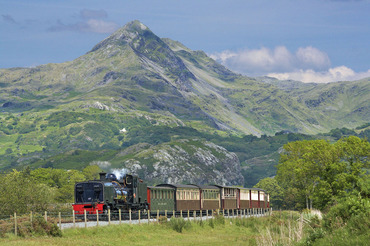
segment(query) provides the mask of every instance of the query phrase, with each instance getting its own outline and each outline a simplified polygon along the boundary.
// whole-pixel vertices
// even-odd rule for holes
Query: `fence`
[[[97,214],[97,210],[95,214],[88,214],[85,210],[83,215],[77,215],[73,212],[51,212],[35,213],[31,212],[25,215],[19,216],[15,213],[10,216],[0,216],[0,220],[8,220],[12,223],[14,223],[14,234],[17,235],[18,221],[21,216],[23,218],[28,217],[32,225],[33,218],[42,216],[45,221],[50,221],[58,225],[60,229],[82,227],[96,226],[116,224],[126,223],[131,224],[152,223],[159,222],[160,218],[182,217],[188,220],[200,220],[212,218],[216,215],[222,215],[226,218],[233,218],[238,217],[245,218],[255,216],[260,216],[271,215],[272,211],[272,208],[251,208],[249,209],[240,209],[218,210],[203,210],[197,211],[193,210],[179,211],[174,210],[170,211],[165,210],[163,211],[158,210],[154,211],[146,210],[130,211],[112,211],[108,210],[105,214]]]

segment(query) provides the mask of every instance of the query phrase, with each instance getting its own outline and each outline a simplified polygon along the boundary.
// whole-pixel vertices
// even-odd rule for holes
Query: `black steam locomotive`
[[[125,210],[139,210],[148,209],[147,196],[147,185],[140,179],[136,176],[127,174],[122,179],[118,180],[114,174],[100,173],[100,179],[91,181],[75,183],[75,202],[73,206],[76,216],[83,215],[85,210],[87,214],[107,214],[108,210],[110,210],[114,213],[120,209]]]

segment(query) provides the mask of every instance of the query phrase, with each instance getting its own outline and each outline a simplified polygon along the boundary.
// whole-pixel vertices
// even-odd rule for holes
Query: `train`
[[[135,175],[127,174],[120,179],[117,179],[116,174],[101,172],[98,180],[92,180],[84,182],[79,182],[75,184],[73,209],[76,216],[91,215],[107,215],[108,211],[115,213],[119,211],[137,211],[141,210],[146,211],[150,210],[155,211],[173,211],[226,210],[258,208],[270,208],[269,194],[265,190],[257,188],[246,188],[230,186],[216,185],[178,184],[161,184],[154,186],[149,186],[141,179]]]

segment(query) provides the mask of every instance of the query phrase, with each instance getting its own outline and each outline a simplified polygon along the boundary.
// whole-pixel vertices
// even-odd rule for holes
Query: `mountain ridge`
[[[201,119],[220,130],[229,131],[239,134],[270,135],[282,130],[312,134],[329,130],[333,127],[356,126],[370,121],[367,111],[369,107],[367,94],[348,88],[350,83],[320,85],[319,84],[301,85],[279,87],[278,83],[270,83],[236,74],[214,61],[202,51],[192,51],[179,42],[157,36],[146,26],[138,21],[132,21],[96,45],[84,55],[67,63],[41,65],[35,68],[0,69],[0,82],[4,90],[0,95],[2,106],[2,111],[28,109],[40,107],[63,107],[69,104],[70,108],[91,106],[91,101],[96,99],[108,109],[121,110],[141,110],[163,114],[171,114],[182,120],[190,120]],[[355,84],[364,92],[369,91],[368,79],[350,84]],[[351,93],[360,95],[364,99],[357,102],[350,101]],[[349,101],[354,104],[352,108],[345,105]],[[332,117],[338,122],[330,123]],[[329,110],[330,119],[326,117]],[[330,108],[337,112],[330,112]]]

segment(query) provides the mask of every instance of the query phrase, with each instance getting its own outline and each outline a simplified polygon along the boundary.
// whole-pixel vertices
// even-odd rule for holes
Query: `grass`
[[[208,220],[199,220],[190,222],[186,219],[180,218],[173,218],[169,221],[161,219],[158,223],[135,225],[131,225],[127,224],[98,227],[71,229],[64,230],[62,237],[30,236],[32,237],[16,237],[12,234],[6,234],[4,238],[0,238],[0,245],[98,245],[179,245],[250,245],[252,246],[279,245],[366,245],[370,237],[365,233],[359,234],[352,238],[350,231],[344,228],[340,228],[330,233],[322,229],[320,216],[309,211],[302,213],[290,211],[284,211],[282,212],[274,212],[271,216],[259,217],[227,219],[220,215]]]
[[[40,246],[45,245],[123,245],[127,244],[134,245],[256,245],[256,239],[259,235],[248,228],[244,228],[236,225],[227,219],[225,225],[216,224],[213,228],[206,222],[191,223],[191,227],[187,227],[180,233],[175,231],[170,225],[166,224],[119,225],[113,226],[76,229],[68,229],[63,232],[63,237],[59,238],[44,237],[34,238],[17,238],[12,235],[5,239],[0,239],[0,245],[36,245]]]

